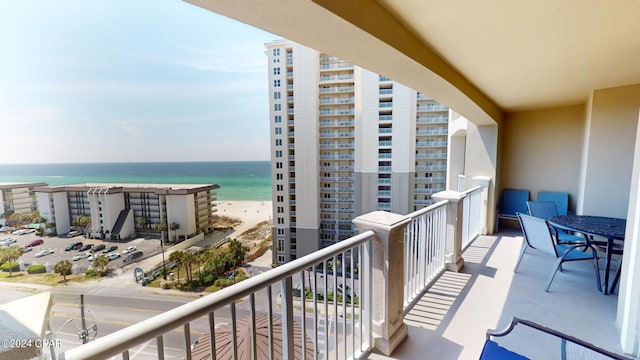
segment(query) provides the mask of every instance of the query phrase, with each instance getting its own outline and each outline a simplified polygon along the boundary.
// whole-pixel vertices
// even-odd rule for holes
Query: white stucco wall
[[[578,213],[622,218],[626,218],[629,204],[628,200],[631,181],[638,116],[638,110],[640,106],[640,85],[598,90],[592,92],[586,115],[585,134],[580,182],[581,197],[579,195]]]
[[[167,211],[167,217],[168,225],[175,222],[175,223],[179,224],[180,228],[176,233],[178,236],[182,235],[195,233],[197,229],[196,230],[194,195],[192,194],[186,195],[166,195]],[[174,232],[170,231],[170,235],[172,236]]]
[[[571,212],[576,212],[576,202],[578,198],[578,183],[581,158],[585,115],[584,105],[544,110],[508,114],[504,123],[504,139],[502,155],[502,167],[501,186],[498,190],[498,199],[503,189],[510,188],[526,189],[530,191],[530,199],[536,200],[538,191],[560,191],[569,192],[571,201],[570,208]]]

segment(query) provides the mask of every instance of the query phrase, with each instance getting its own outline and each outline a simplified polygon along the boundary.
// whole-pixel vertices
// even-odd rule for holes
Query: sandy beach
[[[228,216],[241,219],[242,224],[235,229],[235,232],[228,236],[232,238],[242,233],[251,228],[255,227],[255,225],[264,221],[272,221],[272,201],[216,201],[217,214],[223,216]]]

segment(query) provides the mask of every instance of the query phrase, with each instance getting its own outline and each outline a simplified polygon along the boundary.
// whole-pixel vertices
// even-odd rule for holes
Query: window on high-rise
[[[274,104],[274,111],[281,111],[281,104]]]
[[[277,91],[279,92],[274,92],[274,99],[281,99],[281,92]]]
[[[277,123],[281,123],[282,121],[282,116],[280,115],[276,115],[274,118],[274,122]]]
[[[282,134],[282,128],[278,127],[276,127],[275,130],[275,134],[278,135]]]
[[[279,80],[274,80],[273,85],[274,83],[274,87],[280,87],[281,85],[281,81]]]
[[[274,75],[279,75],[280,73],[280,68],[278,67],[274,67],[273,72]]]
[[[273,49],[273,56],[279,56],[280,54],[280,49]]]

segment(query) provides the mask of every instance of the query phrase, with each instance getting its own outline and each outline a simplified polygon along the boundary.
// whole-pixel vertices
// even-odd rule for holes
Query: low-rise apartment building
[[[6,218],[12,214],[28,214],[38,211],[36,197],[34,190],[37,187],[45,186],[47,183],[37,182],[0,182],[0,224],[5,224]]]
[[[69,233],[73,226],[78,226],[78,219],[82,217],[89,218],[88,224],[82,230],[89,236],[98,238],[125,239],[141,233],[155,231],[156,224],[163,223],[168,225],[169,241],[173,241],[199,233],[212,231],[213,225],[213,215],[215,211],[215,190],[220,186],[213,184],[109,184],[88,183],[84,184],[53,186],[43,186],[36,189],[37,202],[40,214],[47,222],[54,223],[56,233],[61,234]]]

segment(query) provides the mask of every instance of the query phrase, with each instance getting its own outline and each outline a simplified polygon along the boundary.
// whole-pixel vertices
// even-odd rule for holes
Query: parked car
[[[80,252],[86,251],[92,249],[93,245],[94,244],[87,244],[85,245],[84,245],[77,250]]]
[[[139,258],[143,255],[143,252],[139,251],[138,251],[128,255],[123,261],[124,263],[128,263],[133,261]]]
[[[65,251],[77,250],[81,248],[83,245],[83,243],[81,242],[76,242],[69,244],[65,249]]]
[[[120,254],[118,253],[112,253],[108,255],[109,260],[111,261],[119,258],[120,256]]]
[[[101,251],[105,249],[105,245],[104,244],[100,244],[92,248],[92,252],[96,252]]]
[[[130,246],[126,248],[122,253],[122,255],[125,255],[133,252],[137,249],[136,246]]]
[[[344,296],[344,291],[343,284],[338,284],[337,287],[337,294]],[[352,294],[351,288],[347,285],[346,288],[346,293],[347,299],[350,299]]]
[[[13,243],[15,243],[18,241],[14,238],[6,238],[2,240],[0,240],[0,245],[8,246],[9,245]]]
[[[26,244],[25,247],[32,247],[37,246],[43,244],[44,241],[41,239],[36,239]]]
[[[33,250],[33,248],[29,246],[25,246],[23,249],[23,251],[24,253],[29,252]]]
[[[45,249],[41,250],[35,254],[35,257],[41,257],[54,253],[54,251],[50,249]]]
[[[82,234],[78,231],[71,231],[67,234],[67,238],[71,238],[74,237],[81,235]]]
[[[96,254],[94,253],[90,255],[89,256],[87,259],[89,262],[93,262],[94,259],[98,257],[106,257],[106,255],[102,254]]]
[[[12,232],[12,235],[21,235],[25,234],[25,230],[23,229],[17,229]]]
[[[81,253],[74,256],[72,258],[73,261],[77,261],[82,259],[87,258],[91,255],[89,254],[85,252],[86,253]]]
[[[110,246],[103,250],[103,253],[108,253],[114,251],[118,249],[118,246],[113,245],[111,246]]]
[[[5,226],[4,226],[0,228],[0,232],[4,232],[13,231],[15,230],[15,227]]]

